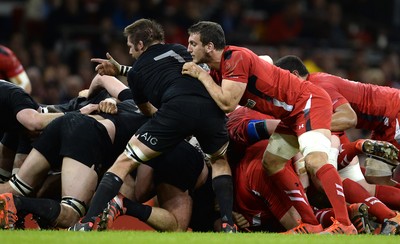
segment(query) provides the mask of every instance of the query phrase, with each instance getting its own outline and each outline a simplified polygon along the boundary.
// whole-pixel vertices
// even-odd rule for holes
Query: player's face
[[[200,34],[191,34],[188,39],[188,47],[187,49],[188,51],[191,55],[193,59],[193,62],[198,63],[207,63],[208,59],[207,57],[208,57],[205,47],[201,41],[200,40]]]
[[[127,42],[127,44],[129,48],[129,54],[131,54],[131,55],[134,59],[138,59],[139,57],[142,53],[143,52],[139,50],[138,45],[135,46],[130,40],[128,37]]]

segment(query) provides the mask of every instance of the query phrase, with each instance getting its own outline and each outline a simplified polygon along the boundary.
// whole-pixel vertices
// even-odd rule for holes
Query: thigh
[[[269,141],[266,151],[271,154],[277,156],[278,156],[286,160],[290,159],[299,152],[299,146],[298,139],[295,135],[278,133],[273,133],[270,138]]]
[[[95,191],[97,184],[98,177],[93,167],[91,168],[73,159],[69,158],[64,158],[62,168],[61,175],[62,195],[63,197],[68,196],[83,202],[87,205],[90,201]]]
[[[48,161],[46,159],[40,152],[35,149],[32,149],[32,150],[27,157],[19,170],[17,174],[19,178],[25,182],[27,184],[34,188],[35,187],[42,182],[47,175],[47,174],[50,169],[50,165]]]

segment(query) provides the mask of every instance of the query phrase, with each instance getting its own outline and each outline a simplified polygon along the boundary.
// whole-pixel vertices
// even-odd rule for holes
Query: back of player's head
[[[209,21],[201,21],[197,23],[192,25],[188,30],[189,35],[192,34],[200,34],[200,41],[204,44],[202,45],[206,45],[210,42],[214,44],[215,49],[220,50],[224,49],[224,48],[226,44],[224,31],[222,27],[217,23]]]
[[[292,72],[296,70],[299,74],[301,76],[305,76],[309,74],[309,73],[306,67],[300,58],[294,55],[289,55],[282,57],[275,62],[275,64],[276,66],[289,71]]]
[[[144,46],[147,47],[151,45],[155,42],[164,42],[164,31],[161,25],[155,21],[154,20],[146,19],[140,19],[124,28],[124,35],[128,37],[131,42],[135,45],[139,43],[139,41],[142,41]]]

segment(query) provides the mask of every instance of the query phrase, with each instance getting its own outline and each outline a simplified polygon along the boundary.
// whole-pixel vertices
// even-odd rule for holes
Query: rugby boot
[[[388,219],[385,219],[381,227],[380,235],[393,235],[400,234],[400,213],[396,211],[396,216],[392,218]]]
[[[302,221],[298,221],[300,222],[298,226],[291,229],[285,232],[282,233],[285,234],[312,234],[319,233],[323,231],[323,228],[321,224],[315,225],[304,223]]]
[[[0,195],[0,229],[8,229],[13,230],[18,219],[17,215],[17,211],[14,203],[14,199],[12,193],[5,193]]]
[[[227,223],[222,223],[222,227],[221,232],[230,233],[234,233],[238,232],[238,229],[235,223],[233,226],[232,226]]]
[[[348,210],[349,208],[349,216],[352,223],[356,228],[359,235],[360,234],[370,234],[372,230],[371,231],[372,227],[369,221],[368,216],[368,207],[366,204],[362,203],[357,203],[349,205]]]
[[[121,194],[119,194],[113,198],[108,204],[106,208],[104,209],[99,222],[97,229],[99,231],[107,230],[107,229],[111,228],[116,219],[121,215],[125,214],[126,210],[127,209],[123,207],[123,200],[124,196]]]
[[[92,231],[93,229],[94,223],[91,222],[83,223],[80,221],[78,222],[74,225],[68,228],[68,231],[78,231],[85,232]]]
[[[394,145],[388,142],[368,139],[358,139],[356,145],[357,149],[368,155],[370,155],[374,156],[378,159],[395,160],[397,160],[399,151]]]
[[[331,218],[333,222],[333,224],[332,225],[321,232],[318,234],[324,234],[333,235],[340,234],[353,235],[357,234],[357,230],[353,224],[347,225],[347,226],[338,221],[332,217]]]

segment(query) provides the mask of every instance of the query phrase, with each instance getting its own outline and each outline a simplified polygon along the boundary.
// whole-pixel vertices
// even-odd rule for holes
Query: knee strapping
[[[206,161],[210,161],[213,162],[218,159],[222,157],[226,154],[228,148],[229,142],[228,142],[222,146],[217,152],[211,155],[212,154],[206,154]]]
[[[13,174],[9,182],[11,187],[20,194],[24,196],[28,196],[33,190],[33,188],[28,184],[19,178],[18,175],[14,174]]]
[[[61,201],[61,204],[67,207],[71,208],[81,217],[83,217],[86,213],[86,207],[87,207],[85,203],[81,201],[71,197],[65,196],[67,197],[63,197]]]
[[[148,161],[149,159],[138,147],[134,146],[133,146],[128,143],[126,146],[125,150],[124,152],[127,157],[133,160],[139,162],[137,163],[142,163]]]
[[[305,158],[309,153],[314,152],[324,152],[328,154],[330,150],[331,146],[331,141],[325,136],[321,133],[314,131],[309,131],[299,136],[298,141],[299,141],[300,151],[303,155]]]

